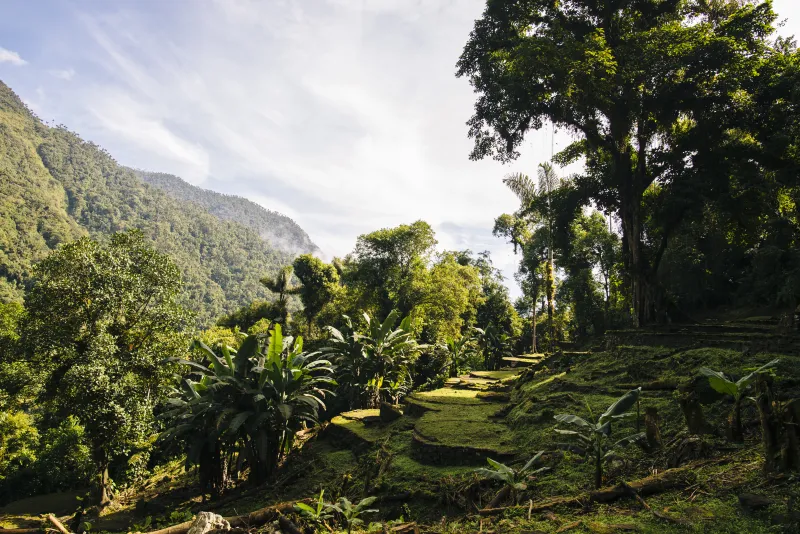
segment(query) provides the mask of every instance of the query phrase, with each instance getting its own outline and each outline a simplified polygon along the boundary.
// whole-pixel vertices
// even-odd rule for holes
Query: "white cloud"
[[[76,74],[74,69],[70,68],[68,69],[59,69],[51,70],[50,73],[53,76],[57,78],[65,81],[69,81],[73,79]]]
[[[486,0],[309,0],[305,2],[233,0],[215,0],[199,11],[184,3],[159,3],[160,9],[135,10],[137,3],[109,4],[107,9],[81,14],[66,40],[82,43],[66,50],[62,65],[73,65],[81,75],[47,90],[46,112],[107,149],[124,164],[177,174],[196,184],[213,183],[216,190],[243,195],[297,220],[328,257],[349,253],[359,234],[424,218],[436,229],[441,247],[492,251],[496,263],[510,279],[516,264],[510,246],[490,234],[495,216],[515,209],[518,201],[500,182],[506,173],[519,171],[535,174],[536,166],[571,141],[568,134],[556,132],[554,148],[549,128],[528,135],[519,161],[506,166],[491,160],[472,162],[467,158],[472,146],[465,123],[472,114],[475,96],[466,80],[454,78],[455,64],[476,18],[480,16]],[[793,0],[775,0],[776,10],[791,21],[799,19]]]
[[[16,52],[0,47],[0,63],[8,62],[14,65],[21,66],[27,64],[27,61],[21,58],[19,54]]]

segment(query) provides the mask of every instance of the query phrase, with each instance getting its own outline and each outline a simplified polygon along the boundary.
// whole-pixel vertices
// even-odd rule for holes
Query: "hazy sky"
[[[516,262],[508,245],[490,235],[495,216],[515,209],[518,201],[500,182],[507,172],[531,172],[551,155],[551,131],[529,134],[521,159],[505,166],[493,161],[470,162],[466,123],[475,99],[466,80],[454,78],[455,64],[483,4],[482,0],[305,0],[301,1],[187,0],[89,1],[5,0],[0,3],[0,76],[42,119],[64,125],[107,149],[121,164],[174,174],[205,188],[245,196],[298,222],[328,257],[349,252],[359,234],[424,218],[434,226],[441,248],[491,250],[496,264],[510,277]],[[787,22],[780,33],[800,35],[800,1],[774,0],[775,9]],[[555,150],[569,142],[568,136],[555,134]]]

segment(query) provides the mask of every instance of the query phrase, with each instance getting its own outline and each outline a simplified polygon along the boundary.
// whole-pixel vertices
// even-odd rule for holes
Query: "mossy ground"
[[[788,515],[789,496],[800,497],[796,476],[765,477],[757,415],[750,406],[744,411],[746,443],[732,446],[722,435],[731,400],[718,397],[703,407],[713,435],[704,437],[710,459],[692,472],[689,486],[646,497],[647,509],[634,499],[622,499],[610,504],[555,507],[550,514],[533,513],[529,519],[525,503],[557,496],[576,496],[592,489],[592,468],[584,457],[559,447],[564,438],[554,433],[556,413],[572,413],[587,418],[600,413],[629,388],[643,385],[640,411],[655,407],[661,418],[661,431],[665,442],[674,442],[686,433],[674,386],[691,380],[702,365],[738,376],[776,357],[782,358],[776,370],[776,389],[780,399],[799,396],[800,357],[768,353],[749,354],[724,348],[696,347],[687,348],[624,345],[605,352],[564,354],[565,360],[516,377],[520,370],[473,374],[438,390],[414,393],[407,398],[406,415],[390,423],[373,422],[378,410],[351,411],[335,418],[283,466],[274,483],[260,489],[236,488],[220,503],[199,504],[193,474],[180,474],[177,466],[156,475],[131,493],[115,513],[130,524],[142,521],[145,514],[152,513],[155,525],[164,526],[188,511],[210,510],[227,515],[238,514],[278,502],[315,496],[323,488],[330,500],[346,494],[352,501],[371,494],[387,500],[377,502],[381,520],[415,520],[425,525],[422,531],[439,533],[484,532],[635,532],[658,533],[701,532],[736,533],[792,532],[790,525],[772,525]],[[492,517],[481,518],[475,512],[495,495],[501,485],[478,478],[474,465],[462,465],[459,457],[433,457],[432,449],[419,448],[423,445],[433,445],[463,455],[464,450],[480,451],[480,463],[486,456],[502,458],[508,465],[519,466],[538,450],[545,450],[545,464],[552,469],[537,476],[519,496],[522,506]],[[669,448],[648,453],[631,446],[606,464],[605,485],[638,479],[668,468]],[[750,513],[739,505],[738,494],[754,491],[775,501],[771,507]],[[617,422],[612,435],[619,438],[636,430],[636,417]],[[168,503],[167,510],[147,512],[135,503],[150,499]]]

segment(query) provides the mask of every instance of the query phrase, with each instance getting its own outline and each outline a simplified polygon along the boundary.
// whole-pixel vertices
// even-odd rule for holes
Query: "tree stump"
[[[765,374],[760,374],[757,378],[756,385],[757,395],[755,399],[760,418],[765,458],[765,471],[770,472],[779,470],[780,446],[779,438],[780,434],[780,422],[774,412],[773,406],[772,377]]]
[[[655,407],[647,407],[645,411],[645,433],[648,446],[652,451],[662,447],[662,440],[660,432],[660,424],[662,419]]]
[[[682,392],[679,401],[680,406],[685,418],[689,433],[695,435],[705,433],[706,429],[706,424],[702,408],[698,398],[691,390],[686,392]]]
[[[783,470],[800,470],[800,432],[797,431],[800,424],[800,399],[792,399],[784,405],[782,412],[783,436],[781,447],[781,466]]]

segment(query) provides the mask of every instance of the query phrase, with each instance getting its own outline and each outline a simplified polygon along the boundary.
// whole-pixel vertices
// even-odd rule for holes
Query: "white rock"
[[[209,512],[199,512],[190,527],[187,534],[205,534],[210,531],[215,530],[230,530],[230,524],[220,515]]]

